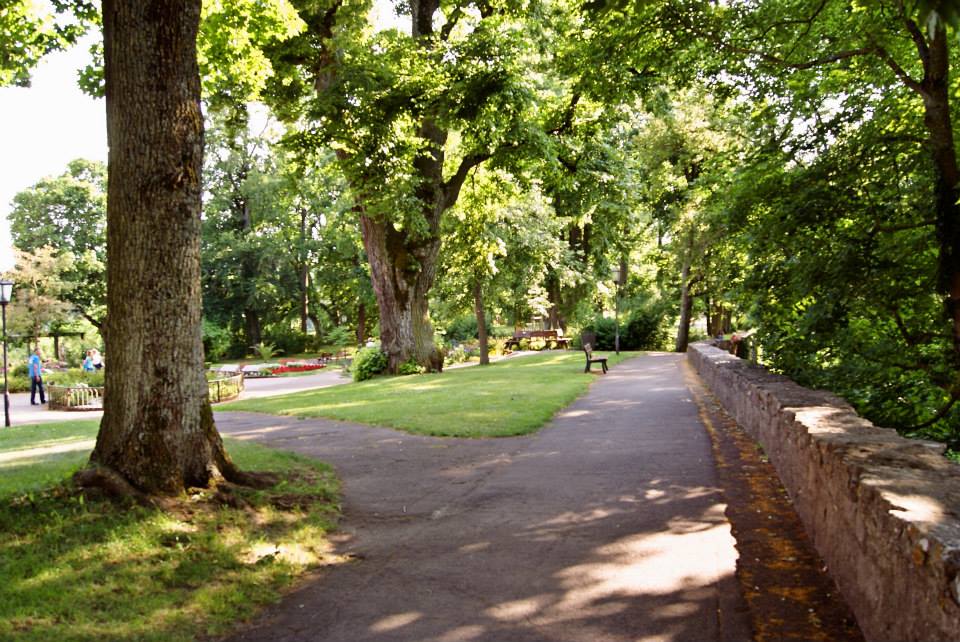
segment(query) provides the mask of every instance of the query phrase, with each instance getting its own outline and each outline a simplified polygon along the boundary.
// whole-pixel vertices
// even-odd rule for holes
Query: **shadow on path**
[[[599,379],[588,394],[559,414],[545,429],[532,437],[492,440],[435,439],[341,422],[218,413],[218,427],[226,434],[318,457],[333,464],[344,481],[345,519],[337,548],[355,561],[322,570],[232,640],[419,641],[500,641],[749,640],[746,612],[734,578],[736,553],[716,480],[709,441],[681,376],[676,355],[658,354],[624,362]]]

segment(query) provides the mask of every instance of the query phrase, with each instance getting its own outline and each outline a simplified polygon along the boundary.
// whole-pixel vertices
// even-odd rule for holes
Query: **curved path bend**
[[[682,374],[680,356],[655,353],[619,364],[536,435],[520,438],[473,440],[431,438],[354,424],[237,413],[216,413],[221,432],[319,458],[334,465],[343,480],[344,516],[337,551],[356,559],[320,571],[231,639],[239,641],[436,642],[508,642],[664,640],[742,640],[751,637],[745,608],[734,575],[737,556],[716,478],[710,443]]]

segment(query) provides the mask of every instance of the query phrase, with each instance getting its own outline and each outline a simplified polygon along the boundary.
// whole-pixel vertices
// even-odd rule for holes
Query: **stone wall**
[[[905,641],[960,640],[960,467],[944,458],[941,444],[905,439],[858,416],[848,403],[828,393],[808,389],[701,342],[690,346],[687,356],[711,390],[742,428],[761,444],[780,476],[808,532],[853,611],[868,641]]]

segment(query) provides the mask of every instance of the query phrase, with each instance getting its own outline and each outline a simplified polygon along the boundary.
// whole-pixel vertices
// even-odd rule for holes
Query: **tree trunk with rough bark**
[[[686,253],[684,253],[681,274],[681,293],[679,326],[675,344],[675,352],[687,352],[693,304],[694,300],[691,290],[691,274],[693,243],[693,232],[688,232]]]
[[[432,371],[442,371],[443,357],[433,340],[433,327],[429,320],[427,295],[434,282],[440,239],[435,235],[427,239],[413,239],[406,231],[397,231],[392,224],[378,221],[366,216],[361,216],[362,235],[371,270],[371,278],[380,313],[381,347],[388,357],[388,370],[395,374],[401,364],[412,360]]]
[[[479,279],[475,279],[473,289],[476,319],[477,319],[479,346],[480,346],[480,365],[489,365],[489,340],[486,327],[485,311],[483,301],[482,283]]]
[[[225,452],[213,421],[204,374],[201,326],[200,263],[200,223],[203,134],[196,46],[201,0],[103,0],[107,122],[109,150],[108,239],[108,301],[104,413],[91,461],[123,478],[137,490],[150,494],[176,494],[191,486],[204,487],[220,479],[240,476]]]
[[[960,366],[960,207],[957,203],[960,178],[952,125],[949,91],[949,50],[946,30],[941,23],[935,31],[926,51],[920,51],[924,67],[924,77],[919,88],[924,104],[924,121],[930,137],[930,146],[935,168],[936,229],[939,246],[939,287],[945,298],[947,313],[952,324],[954,360]]]

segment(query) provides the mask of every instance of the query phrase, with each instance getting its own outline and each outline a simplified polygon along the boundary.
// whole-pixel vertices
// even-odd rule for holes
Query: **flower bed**
[[[289,362],[272,370],[272,374],[280,374],[292,372],[304,372],[322,369],[326,367],[324,364],[314,363],[303,363]]]

